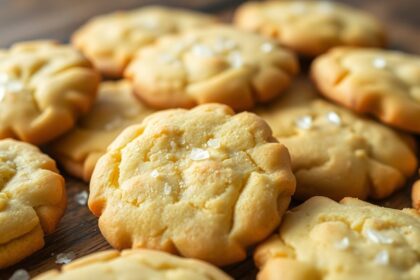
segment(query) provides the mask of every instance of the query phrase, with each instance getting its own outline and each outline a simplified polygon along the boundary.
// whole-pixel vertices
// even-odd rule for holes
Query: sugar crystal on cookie
[[[378,57],[373,59],[372,63],[375,68],[382,69],[386,67],[387,63],[385,59],[380,57]]]
[[[273,49],[274,48],[273,44],[269,43],[270,42],[266,42],[262,44],[260,48],[262,52],[266,53],[270,53]]]
[[[220,148],[220,140],[218,139],[211,139],[207,141],[207,145],[212,148],[216,148],[214,149]]]
[[[302,116],[296,119],[296,124],[298,128],[303,129],[310,129],[312,126],[312,117],[308,115],[304,115],[306,116]]]
[[[198,56],[205,57],[212,57],[214,54],[213,50],[209,47],[203,44],[197,44],[192,47],[192,53]]]
[[[340,250],[346,250],[350,245],[350,241],[348,237],[345,237],[335,243],[335,247]]]
[[[327,116],[326,116],[329,122],[334,124],[339,125],[341,124],[341,119],[339,115],[335,112],[331,112],[327,113]]]
[[[391,244],[395,241],[393,239],[383,234],[376,230],[367,228],[363,231],[363,235],[367,237],[367,239],[374,243],[383,244]]]
[[[159,173],[155,168],[150,174],[151,177],[156,178],[160,175]]]
[[[387,265],[389,262],[389,254],[386,250],[382,250],[376,255],[374,260],[376,264],[383,265]]]
[[[198,148],[193,148],[189,156],[190,159],[193,160],[198,161],[206,159],[208,159],[210,156],[209,152],[205,150]]]
[[[233,51],[228,57],[228,60],[232,67],[236,68],[240,68],[243,64],[243,59],[241,53],[237,51]]]

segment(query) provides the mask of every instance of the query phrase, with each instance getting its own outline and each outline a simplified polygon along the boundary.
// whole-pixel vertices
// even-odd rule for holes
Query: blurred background
[[[236,0],[168,0],[164,1],[142,0],[0,0],[0,47],[7,47],[11,44],[18,41],[43,38],[50,38],[66,42],[74,30],[93,16],[117,10],[133,8],[151,4],[190,8],[201,11],[218,14],[224,19],[228,21],[234,9],[241,3],[246,1]],[[339,0],[343,2],[361,8],[372,13],[382,20],[388,28],[391,35],[392,48],[400,49],[419,54],[420,50],[420,15],[420,0]]]

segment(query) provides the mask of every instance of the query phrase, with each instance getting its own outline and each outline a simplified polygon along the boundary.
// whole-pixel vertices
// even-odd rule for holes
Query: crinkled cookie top
[[[311,70],[312,77],[323,95],[357,112],[368,113],[373,115],[383,122],[398,128],[412,132],[420,132],[420,76],[420,56],[406,54],[401,52],[377,49],[343,48],[334,49],[316,59],[312,65]]]
[[[295,197],[305,199],[317,195],[325,196],[338,200],[348,196],[362,199],[371,198],[380,199],[390,195],[396,190],[403,186],[406,181],[416,170],[417,161],[413,145],[415,140],[410,137],[374,121],[355,114],[348,110],[328,102],[318,97],[316,91],[308,81],[300,80],[287,91],[285,95],[266,107],[262,107],[255,111],[259,115],[270,125],[276,138],[287,147],[291,155],[293,171],[297,179],[297,187]]]
[[[158,112],[145,119],[142,124],[129,127],[109,146],[107,152],[96,165],[90,185],[89,207],[95,215],[100,216],[99,225],[104,237],[116,248],[146,248],[157,249],[205,260],[218,265],[223,265],[243,260],[246,255],[246,247],[267,237],[278,224],[288,205],[295,186],[294,177],[290,169],[290,161],[287,149],[272,137],[270,128],[263,120],[251,113],[234,114],[229,107],[217,104],[209,104],[186,110],[181,109]]]
[[[44,273],[33,280],[68,280],[72,279],[85,280],[92,279],[92,277],[99,279],[113,279],[124,280],[133,279],[134,274],[145,280],[152,279],[160,279],[173,280],[177,279],[194,280],[231,280],[231,278],[219,269],[208,264],[194,259],[186,259],[178,257],[161,252],[149,250],[125,250],[121,252],[115,251],[106,251],[89,255],[62,267],[61,272],[54,270]]]
[[[242,5],[237,11],[235,15],[235,24],[246,30],[258,32],[270,38],[276,39],[280,43],[306,56],[315,56],[325,52],[329,49],[336,46],[354,46],[381,47],[385,45],[385,28],[372,16],[360,10],[355,9],[349,6],[331,1],[265,1],[263,2],[249,2]]]
[[[202,27],[213,24],[218,20],[212,16],[185,10],[169,8],[158,6],[151,6],[149,7],[126,11],[122,11],[96,17],[91,20],[74,34],[72,40],[73,44],[89,57],[100,71],[107,76],[121,77],[126,66],[134,56],[137,50],[152,43],[158,38],[164,35],[178,33],[189,29]]]
[[[187,32],[174,36],[164,38],[148,48],[141,50],[127,69],[125,75],[133,81],[136,93],[144,100],[152,106],[158,108],[171,108],[180,107],[189,108],[199,104],[216,102],[226,104],[237,110],[249,109],[259,102],[266,102],[281,94],[289,85],[293,77],[298,71],[298,62],[293,53],[279,46],[274,42],[255,34],[220,25]]]
[[[257,265],[262,267],[259,280],[276,279],[272,275],[295,275],[290,279],[299,280],[322,280],[366,279],[379,280],[384,279],[413,280],[420,279],[420,214],[412,209],[398,210],[376,206],[353,198],[345,198],[339,203],[323,197],[313,197],[298,207],[291,210],[285,216],[278,235],[274,236],[259,247],[254,255]]]
[[[46,155],[41,153],[37,148],[29,144],[13,140],[8,139],[0,141],[0,263],[0,267],[6,266],[11,262],[20,258],[24,257],[26,248],[20,248],[18,244],[26,235],[30,234],[35,239],[39,238],[43,239],[44,232],[47,234],[52,232],[62,215],[66,204],[66,198],[63,177],[59,174],[54,161]],[[40,226],[43,230],[37,230]],[[36,234],[41,236],[34,237]]]
[[[154,112],[154,110],[145,106],[143,103],[134,96],[132,84],[124,79],[116,82],[104,82],[101,84],[97,99],[90,112],[81,118],[75,128],[56,141],[50,143],[48,147],[55,157],[66,170],[68,172],[74,176],[83,178],[85,181],[89,181],[97,160],[101,155],[105,153],[108,146],[119,134],[122,130],[130,125],[141,122],[145,117]]]
[[[0,138],[14,138],[37,144],[41,144],[49,141],[69,130],[74,124],[78,117],[89,110],[95,98],[100,77],[85,57],[69,46],[61,45],[48,41],[34,41],[16,44],[7,50],[0,50]]]

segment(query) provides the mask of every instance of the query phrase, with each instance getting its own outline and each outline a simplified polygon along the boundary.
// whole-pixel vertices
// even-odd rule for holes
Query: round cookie
[[[33,41],[13,45],[9,50],[0,50],[0,139],[13,138],[36,144],[43,144],[66,132],[73,127],[76,119],[83,113],[89,111],[95,98],[100,76],[92,67],[88,60],[75,50],[68,46],[60,45],[50,41]]]
[[[298,71],[298,61],[292,53],[278,46],[273,42],[258,35],[242,31],[226,26],[217,26],[182,33],[177,36],[167,37],[160,40],[153,46],[141,50],[129,66],[125,74],[129,79],[133,80],[136,93],[151,106],[157,108],[171,108],[178,107],[189,108],[199,104],[216,102],[226,104],[237,110],[251,109],[258,102],[266,102],[279,95],[290,83],[292,78]]]
[[[42,274],[33,280],[65,280],[76,279],[80,280],[101,279],[109,279],[110,274],[115,277],[111,279],[127,280],[132,279],[163,279],[220,280],[231,280],[232,278],[217,268],[211,265],[201,261],[193,259],[185,259],[162,252],[149,250],[125,250],[121,252],[111,250],[102,252],[95,253],[79,259],[62,267],[60,271],[56,270],[52,270]],[[137,274],[137,278],[132,277]]]
[[[324,55],[317,58],[311,66],[311,75],[321,93],[330,99],[360,113],[367,113],[373,115],[382,122],[407,131],[420,133],[420,77],[420,57],[395,51],[355,48],[336,48]]]
[[[406,181],[415,171],[417,164],[415,153],[413,148],[414,140],[381,124],[357,115],[348,110],[325,101],[319,98],[315,90],[308,81],[302,79],[293,85],[284,95],[269,106],[258,108],[255,112],[269,124],[273,131],[273,136],[288,148],[292,161],[292,168],[297,180],[297,185],[295,197],[299,199],[306,199],[312,196],[320,195],[339,200],[347,196],[364,199],[368,197],[378,199],[388,196],[397,189],[403,186]]]
[[[100,156],[104,154],[108,146],[119,134],[122,130],[130,125],[141,122],[148,115],[155,111],[147,107],[133,95],[133,89],[131,83],[125,80],[115,82],[103,82],[100,87],[98,97],[91,111],[79,121],[75,128],[62,137],[50,144],[48,148],[52,154],[65,169],[70,174],[86,181],[90,180],[95,165]]]
[[[234,19],[235,24],[239,27],[246,30],[260,33],[276,40],[281,44],[305,56],[313,57],[323,53],[333,47],[344,46],[382,47],[386,44],[385,28],[374,18],[370,15],[364,12],[336,2],[319,1],[266,1],[262,2],[248,2],[244,4],[236,11]]]
[[[106,239],[114,248],[144,248],[155,249],[207,261],[217,265],[225,265],[245,259],[246,248],[265,238],[277,227],[295,189],[295,179],[290,169],[290,159],[286,148],[273,138],[269,127],[263,120],[254,114],[246,112],[235,115],[229,107],[218,104],[200,105],[192,110],[175,109],[156,113],[146,118],[141,124],[128,127],[108,148],[108,152],[97,162],[90,185],[89,208],[99,219],[99,228]]]
[[[413,280],[420,279],[420,214],[412,209],[398,210],[376,206],[353,198],[345,198],[339,203],[324,197],[313,197],[301,205],[286,213],[278,234],[273,236],[257,248],[254,255],[255,262],[261,269],[258,280],[294,280],[351,279],[360,280],[364,279],[379,280],[385,279],[394,280]]]
[[[419,180],[415,182],[412,188],[412,202],[413,208],[420,210],[420,180]]]
[[[13,265],[38,250],[44,246],[44,235],[53,232],[64,212],[66,205],[66,196],[63,176],[59,174],[54,161],[35,147],[29,144],[9,139],[0,140],[0,265],[0,269]]]
[[[72,43],[86,55],[104,75],[111,77],[121,77],[126,66],[134,56],[137,50],[147,45],[154,43],[156,39],[164,35],[173,34],[194,28],[199,28],[216,23],[217,19],[208,15],[185,10],[161,7],[162,6],[151,6],[128,11],[121,11],[96,17],[92,19],[85,25],[75,32],[72,38]]]

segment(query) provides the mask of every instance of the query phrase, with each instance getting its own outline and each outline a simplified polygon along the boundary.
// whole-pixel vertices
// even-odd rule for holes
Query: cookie
[[[99,80],[99,74],[94,70],[89,61],[78,52],[69,46],[61,45],[48,41],[33,41],[13,45],[9,50],[0,50],[0,139],[13,138],[36,144],[43,144],[61,135],[73,127],[76,119],[82,114],[89,111],[95,98]]]
[[[44,246],[44,235],[53,232],[64,212],[66,204],[66,197],[63,177],[59,174],[54,161],[35,147],[29,144],[9,139],[0,140],[0,265],[0,269],[13,265],[38,250]]]
[[[373,49],[351,48],[337,48],[316,59],[311,66],[311,75],[317,86],[323,95],[332,100],[357,112],[370,114],[387,124],[406,131],[420,133],[420,80],[420,57],[395,51]]]
[[[229,107],[218,104],[200,105],[192,110],[176,109],[159,112],[149,116],[139,125],[132,126],[123,131],[109,147],[106,154],[100,158],[94,170],[90,185],[89,208],[99,219],[99,227],[106,240],[115,248],[142,248],[155,249],[207,261],[217,265],[226,265],[246,258],[246,248],[265,238],[277,227],[295,189],[295,180],[290,168],[290,159],[286,148],[273,138],[269,127],[263,120],[254,114],[246,112],[235,115]]]
[[[186,259],[178,257],[162,252],[150,250],[125,250],[121,252],[112,250],[95,253],[79,259],[69,264],[63,266],[60,271],[56,270],[52,270],[38,276],[33,280],[58,280],[73,279],[88,280],[94,277],[98,279],[116,279],[123,280],[134,279],[132,275],[136,275],[145,280],[150,279],[162,279],[223,280],[231,280],[232,278],[217,268],[211,265],[201,261],[193,259]],[[110,275],[114,276],[110,278]]]
[[[412,188],[412,200],[413,208],[420,210],[420,180],[419,180],[415,182]]]
[[[76,177],[89,182],[95,165],[100,156],[105,153],[107,147],[119,134],[122,130],[132,124],[139,123],[148,115],[155,111],[146,106],[133,95],[133,89],[131,83],[125,80],[113,82],[104,82],[101,84],[97,100],[90,112],[80,120],[75,128],[65,135],[49,145],[49,149],[52,154],[64,168],[67,172]]]
[[[414,139],[393,130],[379,123],[359,116],[344,108],[335,105],[319,98],[315,89],[308,81],[301,79],[290,88],[284,95],[269,106],[258,108],[255,112],[265,120],[272,128],[274,137],[288,148],[292,161],[292,168],[297,180],[297,186],[295,197],[299,199],[306,199],[312,196],[320,195],[339,200],[347,196],[364,199],[369,198],[380,199],[388,196],[396,190],[404,185],[408,177],[414,173],[417,165],[417,161],[413,147]]]
[[[147,45],[154,43],[156,39],[164,35],[173,34],[194,28],[199,28],[216,23],[217,19],[211,16],[195,12],[178,9],[167,8],[159,6],[150,6],[129,11],[122,11],[96,17],[92,19],[78,30],[72,37],[72,43],[86,55],[104,75],[111,77],[121,77],[125,68],[133,57],[137,50],[142,48]]]
[[[383,47],[386,43],[385,29],[383,25],[370,15],[362,11],[336,2],[318,1],[265,1],[263,2],[248,2],[239,7],[235,14],[234,19],[235,24],[242,29],[259,33],[276,40],[281,44],[307,57],[313,57],[323,53],[329,49],[338,46]]]
[[[420,214],[412,209],[399,210],[380,207],[352,198],[345,198],[339,203],[324,197],[313,197],[301,205],[286,213],[278,233],[257,248],[254,257],[256,263],[261,269],[258,280],[272,280],[276,279],[289,280],[353,279],[392,280],[402,279],[409,280],[420,279]]]
[[[226,104],[237,110],[251,109],[258,102],[266,102],[279,95],[290,83],[292,78],[298,71],[298,61],[292,53],[278,46],[273,42],[255,34],[245,32],[226,26],[217,26],[183,33],[177,36],[164,38],[148,48],[142,49],[127,69],[125,76],[133,81],[136,93],[151,106],[157,108],[173,108],[178,107],[189,108],[199,104],[216,102]]]

